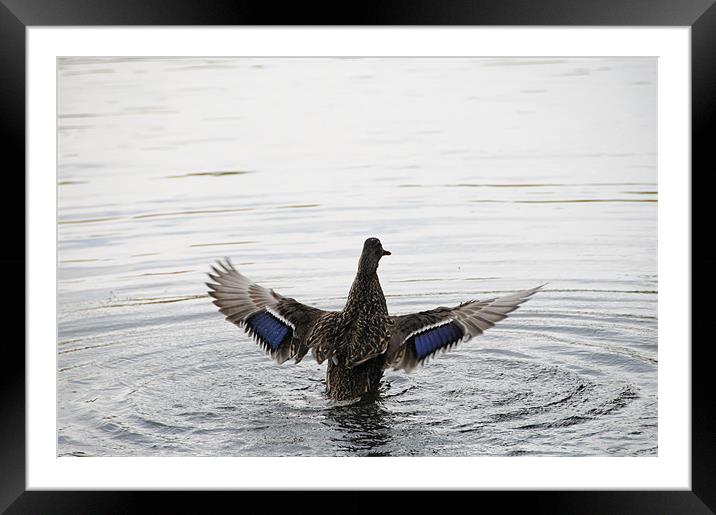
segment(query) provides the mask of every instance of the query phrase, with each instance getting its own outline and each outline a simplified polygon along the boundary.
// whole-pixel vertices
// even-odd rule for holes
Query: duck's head
[[[372,237],[367,239],[364,243],[363,249],[359,263],[359,272],[374,272],[377,270],[380,259],[386,255],[391,255],[391,252],[384,249],[379,239],[374,237]]]

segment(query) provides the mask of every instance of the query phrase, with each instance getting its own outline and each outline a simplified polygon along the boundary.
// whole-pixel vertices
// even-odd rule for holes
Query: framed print
[[[462,490],[483,496],[519,496],[533,511],[652,512],[668,504],[671,512],[708,513],[713,509],[713,421],[705,346],[691,327],[706,302],[691,302],[694,270],[710,285],[710,252],[692,230],[709,217],[695,203],[709,156],[706,132],[714,120],[712,99],[715,9],[709,2],[643,6],[632,1],[536,9],[522,2],[389,10],[384,3],[370,19],[307,18],[307,12],[268,13],[248,5],[177,3],[170,14],[159,3],[141,7],[88,4],[4,1],[2,12],[8,150],[25,170],[27,255],[9,252],[6,267],[26,269],[25,345],[5,377],[3,463],[12,463],[1,501],[9,513],[76,510],[92,502],[101,511],[133,511],[155,493],[108,492],[112,490],[173,491],[186,510],[194,502],[179,490],[227,490],[242,496],[256,490],[405,491]]]

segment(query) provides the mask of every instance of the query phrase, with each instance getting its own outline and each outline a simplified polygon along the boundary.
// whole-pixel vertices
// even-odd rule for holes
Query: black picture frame
[[[25,270],[25,224],[15,222],[21,209],[25,213],[25,180],[19,170],[25,170],[25,29],[32,26],[203,25],[418,25],[687,26],[691,28],[692,114],[692,276],[699,280],[692,283],[692,489],[688,491],[591,491],[469,492],[482,503],[496,500],[502,510],[521,506],[535,513],[710,513],[716,512],[716,426],[711,381],[710,339],[702,338],[710,302],[699,302],[697,292],[713,291],[716,258],[705,229],[710,222],[705,200],[716,168],[710,129],[716,124],[716,0],[514,0],[474,1],[387,0],[349,5],[337,3],[325,8],[319,4],[255,2],[232,0],[0,0],[0,90],[6,189],[12,192],[3,203],[4,237],[19,243],[6,246],[0,257],[5,274],[8,305],[24,312],[25,303],[16,292],[24,292],[29,270]],[[0,513],[135,513],[154,509],[149,501],[161,503],[162,511],[186,512],[205,511],[215,502],[233,501],[236,509],[267,501],[266,492],[113,492],[26,491],[25,410],[25,352],[24,324],[21,338],[6,337],[2,355],[5,363],[0,378]],[[392,494],[378,504],[364,491],[343,492],[339,511],[354,512],[398,505],[402,511],[424,503],[426,492]],[[311,492],[291,492],[287,495],[270,494],[271,511],[303,506]],[[331,503],[322,493],[319,502],[311,502],[311,509],[330,509]],[[8,322],[21,318],[7,315]]]

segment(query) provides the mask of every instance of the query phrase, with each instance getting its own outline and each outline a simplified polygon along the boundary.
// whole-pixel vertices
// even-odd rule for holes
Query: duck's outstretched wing
[[[459,342],[465,342],[492,327],[544,286],[544,285],[532,289],[520,291],[512,294],[482,301],[469,301],[453,308],[441,307],[432,310],[406,315],[392,317],[391,340],[386,356],[386,368],[403,369],[409,372],[439,350],[446,351]]]
[[[242,328],[251,335],[266,353],[279,364],[293,358],[299,363],[309,349],[306,343],[306,337],[314,323],[327,312],[298,302],[294,299],[285,297],[270,289],[265,288],[253,282],[235,269],[228,258],[223,262],[219,261],[217,266],[211,266],[213,273],[208,274],[213,282],[205,284],[210,288],[208,294],[214,298],[213,302],[228,321]]]

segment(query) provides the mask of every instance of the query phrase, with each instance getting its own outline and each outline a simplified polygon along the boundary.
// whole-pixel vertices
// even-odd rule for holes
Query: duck
[[[326,394],[330,400],[343,401],[360,399],[377,391],[385,369],[412,372],[439,352],[444,352],[481,334],[505,318],[545,285],[484,300],[470,300],[453,307],[440,307],[411,314],[390,315],[377,272],[381,258],[392,255],[375,236],[364,241],[355,277],[350,288],[345,305],[341,311],[327,311],[300,302],[256,283],[238,271],[229,258],[219,259],[208,274],[212,282],[205,283],[213,303],[226,320],[244,330],[270,358],[280,365],[291,359],[298,365],[309,352],[319,365],[327,361]]]

